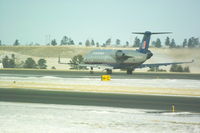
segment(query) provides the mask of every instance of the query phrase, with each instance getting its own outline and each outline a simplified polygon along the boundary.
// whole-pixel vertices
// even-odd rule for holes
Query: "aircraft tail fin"
[[[139,50],[141,53],[146,53],[148,50],[150,41],[151,35],[156,34],[169,34],[173,32],[153,32],[147,31],[145,32],[131,32],[134,34],[143,34],[144,35],[142,40],[142,44],[141,42]]]

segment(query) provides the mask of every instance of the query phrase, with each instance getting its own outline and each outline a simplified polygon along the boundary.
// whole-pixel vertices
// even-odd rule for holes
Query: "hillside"
[[[0,49],[0,58],[2,58],[6,55],[16,54],[15,55],[18,61],[20,61],[24,60],[29,57],[31,57],[38,61],[39,58],[43,58],[47,60],[47,64],[50,69],[53,65],[54,66],[58,69],[65,69],[69,68],[69,66],[57,63],[58,57],[59,56],[61,57],[61,61],[65,62],[69,62],[70,58],[78,54],[84,55],[90,51],[94,49],[99,49],[95,47],[91,47],[71,46],[1,46]],[[190,61],[194,58],[195,62],[191,64],[186,64],[190,66],[191,72],[198,73],[200,73],[200,49],[162,49],[150,48],[150,49],[154,54],[154,56],[149,60],[145,63],[161,63],[165,62],[186,61]],[[119,49],[135,49],[133,48],[116,48]],[[165,69],[169,69],[169,67],[162,67]],[[146,71],[148,69],[142,69],[142,71]],[[105,48],[101,48],[101,49],[105,49]],[[106,48],[106,49],[110,49],[108,48]]]
[[[0,47],[0,51],[14,52],[20,54],[29,56],[42,57],[58,57],[60,55],[62,57],[66,57],[70,58],[77,54],[84,54],[93,49],[96,49],[94,48],[79,47],[69,46],[3,46],[5,47]]]

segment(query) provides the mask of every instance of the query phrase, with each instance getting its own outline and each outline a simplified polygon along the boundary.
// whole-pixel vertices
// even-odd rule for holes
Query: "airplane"
[[[149,49],[148,50],[149,46],[151,35],[160,34],[169,34],[172,32],[153,32],[147,31],[145,32],[131,32],[134,34],[138,34],[143,35],[142,43],[140,44],[139,49],[133,50],[126,50],[106,49],[98,49],[90,51],[89,53],[84,56],[84,59],[83,64],[75,64],[73,65],[77,65],[85,67],[89,67],[91,69],[91,73],[93,73],[93,68],[97,68],[101,69],[106,70],[107,74],[112,74],[112,70],[115,69],[123,69],[127,70],[127,74],[132,74],[133,71],[138,68],[141,68],[150,67],[148,68],[177,64],[191,63],[194,61],[193,60],[189,62],[176,62],[166,63],[146,64],[142,64],[153,56],[153,54]],[[65,64],[60,62],[60,58],[59,56],[58,63],[63,64]],[[66,64],[70,64],[72,63],[68,63]]]

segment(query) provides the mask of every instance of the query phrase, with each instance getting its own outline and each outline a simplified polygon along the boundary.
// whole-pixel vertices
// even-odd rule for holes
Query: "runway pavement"
[[[100,78],[101,75],[105,75],[107,73],[105,72],[95,72],[92,74],[91,75],[89,71],[68,71],[50,70],[37,70],[39,69],[33,70],[28,70],[5,69],[0,69],[0,76],[4,76],[4,75],[8,76],[12,76],[12,77],[16,76],[20,77],[27,77],[32,76],[36,77],[47,76],[53,76],[65,78],[82,78],[86,77],[93,78]],[[191,79],[200,80],[200,74],[184,73],[159,73],[141,72],[135,72],[131,75],[127,75],[126,72],[113,72],[113,74],[111,75],[113,79],[159,79]]]
[[[18,89],[4,88],[0,88],[0,101],[18,102],[31,103],[36,103],[57,104],[77,105],[94,106],[100,106],[115,107],[132,108],[149,109],[165,111],[167,112],[171,111],[171,106],[175,104],[175,111],[180,112],[200,112],[200,98],[196,97],[183,97],[177,96],[179,97],[171,96],[164,96],[135,95],[129,94],[131,95],[123,94],[116,94],[94,93],[77,92],[57,91],[38,90],[24,89]]]
[[[132,108],[151,109],[169,111],[171,110],[171,107],[174,103],[176,111],[180,111],[187,112],[187,111],[194,112],[200,112],[200,98],[196,97],[183,97],[177,96],[179,97],[171,96],[140,95],[126,94],[114,94],[96,93],[76,92],[58,91],[38,90],[26,89],[4,88],[0,88],[0,101],[20,102],[33,103],[61,104],[98,106],[120,107],[127,108]],[[105,74],[105,72],[98,72],[93,74],[89,74],[89,71],[60,71],[54,70],[56,71],[42,70],[22,70],[0,69],[0,79],[2,76],[11,77],[28,77],[35,76],[33,77],[52,76],[66,78],[82,78],[86,77],[93,78],[100,78],[101,75]],[[158,79],[156,78],[165,79],[191,79],[200,80],[200,74],[193,74],[171,73],[141,73],[137,72],[132,75],[126,75],[125,72],[115,72],[111,75],[113,79]]]

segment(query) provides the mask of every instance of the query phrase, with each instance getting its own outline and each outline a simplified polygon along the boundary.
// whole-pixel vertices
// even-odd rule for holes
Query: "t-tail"
[[[153,32],[147,31],[145,32],[131,32],[134,34],[143,34],[144,35],[142,40],[142,44],[141,42],[139,49],[139,52],[143,53],[147,53],[148,51],[150,41],[151,35],[156,34],[169,34],[173,32]]]

